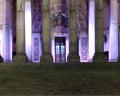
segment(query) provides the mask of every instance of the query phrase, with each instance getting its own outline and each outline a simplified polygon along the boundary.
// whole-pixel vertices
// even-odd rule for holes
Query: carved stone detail
[[[42,7],[41,3],[42,5],[42,0],[31,0],[32,4],[31,2],[32,10],[32,61],[35,62],[40,62],[40,57],[42,49],[41,48],[41,42],[40,35],[42,32]]]
[[[32,33],[41,33],[42,31],[42,9],[41,6],[42,8],[41,2],[43,1],[39,0],[39,3],[38,0],[32,0],[32,4],[31,2],[32,6]]]
[[[40,62],[40,33],[33,33],[32,36],[32,61],[35,62]]]
[[[87,30],[87,20],[85,14],[84,16],[84,12],[83,14],[81,10],[78,6],[78,10],[76,11],[78,11],[77,18],[77,22],[78,32],[86,32]]]
[[[81,57],[82,61],[87,61],[88,57],[88,48],[87,44],[88,46],[87,42],[87,38],[86,37],[82,37],[81,42],[81,47],[82,53],[81,51],[82,55]]]
[[[59,26],[61,26],[65,28],[69,27],[69,15],[67,14],[59,13],[57,14],[52,14],[51,17],[51,28],[55,28]]]

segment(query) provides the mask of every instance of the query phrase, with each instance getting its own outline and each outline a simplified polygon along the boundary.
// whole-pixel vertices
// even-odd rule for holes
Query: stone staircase
[[[119,76],[118,69],[112,73],[116,72],[115,73],[115,74],[110,73],[110,71],[108,72],[103,72],[98,70],[98,73],[97,71],[93,71],[89,68],[91,70],[86,71],[88,69],[78,68],[72,65],[71,66],[57,65],[48,66],[46,65],[38,66],[40,65],[33,65],[30,67],[27,65],[19,65],[12,68],[10,64],[9,66],[11,68],[4,68],[2,71],[0,68],[0,77],[1,75],[0,82],[0,94],[1,96],[6,95],[29,95],[38,95],[42,94],[43,96],[46,95],[52,95],[50,96],[57,95],[65,95],[70,96],[68,95],[79,96],[87,96],[89,95],[94,96],[99,95],[103,96],[107,95],[111,96],[120,95],[120,78],[117,76]],[[79,66],[80,67],[83,65]]]

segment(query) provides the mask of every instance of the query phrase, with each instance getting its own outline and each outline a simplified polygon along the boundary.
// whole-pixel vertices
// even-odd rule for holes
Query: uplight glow
[[[118,56],[118,4],[117,0],[110,0],[110,29],[109,30],[110,34],[110,38],[109,41],[110,39],[109,44],[109,62],[117,62]]]
[[[32,53],[32,47],[31,49],[32,45],[31,47],[32,43],[31,40],[32,42],[32,36],[31,38],[32,32],[32,27],[31,14],[31,2],[32,1],[28,0],[26,1],[25,2],[25,48],[26,54],[28,58],[29,62],[30,61],[32,60],[32,55],[31,51]]]
[[[88,27],[89,31],[88,29],[89,33],[88,40],[89,38],[88,42],[89,41],[88,47],[89,46],[88,50],[88,54],[89,56],[88,57],[89,61],[92,61],[95,51],[95,0],[89,0],[89,29]]]

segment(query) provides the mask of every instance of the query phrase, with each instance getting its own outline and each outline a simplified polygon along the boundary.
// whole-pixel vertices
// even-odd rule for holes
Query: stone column
[[[77,8],[76,4],[77,2],[76,1],[78,0],[70,0],[70,9],[71,7],[70,12],[70,22],[69,26],[70,30],[69,35],[69,43],[70,41],[69,45],[69,49],[68,62],[73,62],[71,63],[80,62],[80,58],[78,52],[78,44],[79,46],[77,39],[78,38],[77,35]]]
[[[28,62],[31,62],[32,60],[32,17],[30,16],[32,16],[31,12],[32,14],[31,9],[31,0],[25,0],[25,52],[28,59]]]
[[[50,16],[49,3],[50,5],[49,0],[42,0],[42,31],[43,29],[42,34],[42,38],[43,42],[42,40],[43,44],[42,43],[43,49],[42,47],[43,51],[43,54],[42,52],[41,60],[40,60],[42,64],[52,63],[53,61],[53,59],[51,53],[51,47],[49,46],[51,46],[50,31]]]
[[[95,24],[95,54],[93,60],[95,62],[107,62],[107,58],[104,53],[104,41],[103,32],[104,34],[103,25],[103,0],[96,0],[96,4],[95,2],[96,6],[96,8],[95,13],[96,11],[95,16],[95,21],[96,19]]]
[[[89,11],[88,15],[89,13],[88,21],[89,19],[88,23],[89,21],[88,28],[88,61],[91,62],[93,61],[93,57],[95,53],[95,0],[89,0]]]
[[[119,53],[118,56],[119,54],[118,58],[118,62],[120,62],[120,25],[118,25],[118,49]],[[119,24],[119,23],[118,22],[118,24]]]
[[[2,41],[3,46],[2,44],[3,48],[3,54],[4,62],[12,62],[12,32],[10,30],[10,22],[11,24],[10,19],[10,1],[8,0],[4,0],[3,3],[3,9],[4,7],[3,11],[3,15],[2,20],[3,18],[3,25],[2,23],[3,31],[2,29],[3,33],[3,37],[2,35],[3,43]]]
[[[25,27],[24,22],[25,24],[24,19],[24,0],[17,0],[17,26],[16,30],[17,28],[16,37],[16,42],[17,40],[16,44],[17,42],[16,47],[16,56],[14,57],[14,61],[18,63],[22,63],[21,64],[26,62],[25,47],[25,38],[24,25]]]
[[[4,34],[3,36],[4,31],[3,33],[4,28],[3,27],[3,22],[6,21],[2,18],[6,17],[3,15],[5,14],[4,9],[4,5],[5,5],[3,0],[0,0],[0,7],[1,5],[0,10],[0,63],[3,62],[3,56],[4,58],[3,52],[4,54],[3,49],[4,49],[3,46],[3,38]]]
[[[110,39],[109,44],[109,62],[116,62],[118,58],[118,0],[110,0],[110,25],[109,26],[110,30],[109,28],[110,36],[109,34]]]

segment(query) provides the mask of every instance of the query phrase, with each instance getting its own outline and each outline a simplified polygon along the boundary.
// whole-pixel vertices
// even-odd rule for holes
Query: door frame
[[[65,63],[66,61],[66,39],[65,37],[55,37],[55,44],[54,42],[55,46],[54,44],[55,48],[55,63],[60,63]],[[60,62],[59,61],[57,62],[56,61],[56,54],[57,56],[56,52],[56,48],[57,42],[59,44],[59,48],[60,54],[59,55]],[[62,45],[62,42],[65,47],[64,52],[65,50],[64,56],[65,61],[64,59],[64,61],[61,60],[62,58],[61,50],[62,51],[61,49]]]

